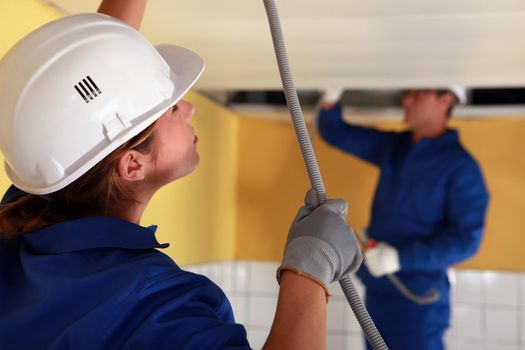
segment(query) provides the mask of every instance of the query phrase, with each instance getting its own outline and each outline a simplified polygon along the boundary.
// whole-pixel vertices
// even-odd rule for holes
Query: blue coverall
[[[224,293],[206,277],[183,271],[167,256],[156,249],[166,248],[168,244],[159,244],[154,235],[156,227],[147,228],[112,217],[90,217],[64,222],[24,235],[16,241],[0,241],[0,349],[197,349],[250,349],[243,325],[235,324],[231,307]]]
[[[447,268],[474,255],[480,245],[488,202],[488,193],[479,167],[476,162],[460,144],[457,131],[448,129],[444,135],[434,139],[426,138],[413,145],[411,132],[382,132],[374,129],[351,125],[343,122],[341,106],[337,105],[331,109],[321,111],[318,119],[320,134],[328,143],[379,167],[381,171],[372,206],[371,220],[367,231],[369,238],[385,242],[395,247],[399,254],[401,269],[396,275],[410,290],[419,295],[424,295],[429,289],[437,289],[442,296],[437,302],[422,306],[408,300],[384,277],[376,278],[371,275],[363,264],[357,273],[366,288],[366,306],[391,350],[432,350],[443,349],[443,335],[449,324],[450,313],[449,284],[447,277]]]

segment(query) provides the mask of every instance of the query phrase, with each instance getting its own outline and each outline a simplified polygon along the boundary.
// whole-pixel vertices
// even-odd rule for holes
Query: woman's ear
[[[140,181],[144,180],[146,172],[147,158],[148,156],[137,151],[133,150],[127,150],[121,157],[118,162],[117,169],[117,173],[119,177],[125,181],[129,182],[133,182]]]

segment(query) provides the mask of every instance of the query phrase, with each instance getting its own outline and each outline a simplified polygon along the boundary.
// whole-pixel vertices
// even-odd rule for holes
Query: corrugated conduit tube
[[[307,130],[290,69],[278,14],[275,4],[273,0],[263,0],[267,14],[271,32],[274,47],[288,108],[289,108],[293,124],[312,187],[315,191],[321,203],[326,202],[326,193],[314,152]],[[388,348],[362,302],[349,276],[339,280],[340,284],[348,301],[370,344],[374,350],[383,350]]]

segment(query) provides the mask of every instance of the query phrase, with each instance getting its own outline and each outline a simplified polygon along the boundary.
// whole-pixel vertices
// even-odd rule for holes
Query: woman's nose
[[[193,115],[195,112],[195,108],[193,104],[187,101],[183,100],[182,100],[178,102],[181,109],[182,109],[184,113],[183,112],[184,117],[190,119]]]

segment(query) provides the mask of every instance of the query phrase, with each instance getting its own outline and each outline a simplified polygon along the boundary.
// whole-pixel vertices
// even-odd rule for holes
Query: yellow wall
[[[40,26],[50,21],[59,17],[59,14],[51,8],[35,0],[0,0],[0,57],[15,43],[26,34]]]
[[[180,265],[233,258],[235,245],[236,203],[235,181],[236,179],[237,119],[232,113],[196,94],[189,94],[185,97],[196,105],[197,111],[192,121],[200,138],[198,147],[202,162],[194,173],[164,188],[155,195],[142,220],[143,225],[158,224],[159,228],[157,237],[160,242],[170,242],[171,246],[165,251]],[[27,33],[43,24],[59,17],[53,10],[35,0],[0,0],[0,55],[4,54],[14,43]],[[4,193],[10,183],[4,172],[0,170],[0,194]],[[3,164],[3,159],[0,154],[0,160]]]
[[[309,185],[291,123],[249,118],[242,118],[239,127],[239,165],[237,259],[274,260],[281,260],[283,246],[291,220],[302,200],[302,196]],[[479,254],[461,267],[525,271],[525,255],[522,250],[525,245],[525,189],[525,157],[521,154],[525,146],[525,119],[477,119],[473,120],[455,120],[452,125],[460,130],[462,142],[479,161],[491,194],[491,203],[488,216],[486,234]],[[330,147],[314,136],[314,142],[321,171],[329,196],[346,198],[350,202],[349,221],[356,229],[367,226],[372,196],[378,176],[378,169]],[[377,127],[399,129],[400,123],[383,122]]]

